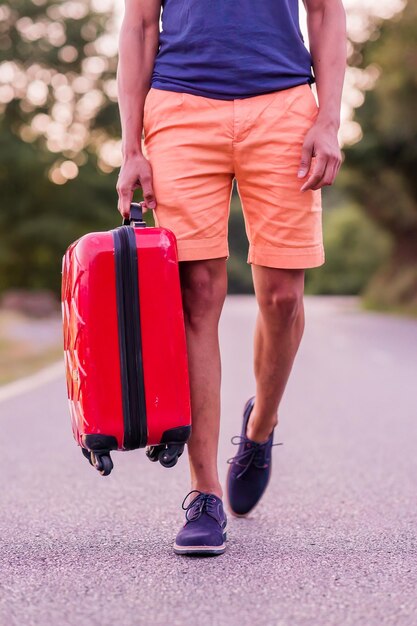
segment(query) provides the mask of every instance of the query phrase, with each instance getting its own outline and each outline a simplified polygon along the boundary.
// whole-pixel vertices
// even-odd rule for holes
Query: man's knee
[[[206,324],[208,319],[218,320],[226,296],[227,288],[227,281],[226,264],[225,259],[210,259],[212,260],[183,262],[180,265],[181,284],[185,321],[188,326],[198,329],[200,325]]]
[[[277,271],[275,274],[271,273],[267,280],[262,281],[262,286],[257,292],[257,298],[260,311],[265,318],[280,325],[285,324],[292,324],[298,319],[303,307],[304,279],[303,273],[293,270],[289,272]]]

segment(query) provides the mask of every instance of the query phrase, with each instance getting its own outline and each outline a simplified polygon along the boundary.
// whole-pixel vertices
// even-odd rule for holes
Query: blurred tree
[[[324,265],[306,272],[306,293],[312,294],[351,295],[360,294],[366,287],[371,277],[388,256],[390,248],[390,241],[389,236],[373,223],[356,205],[342,204],[333,209],[324,211],[323,220],[324,239],[326,255],[326,261]]]
[[[346,160],[342,179],[357,201],[375,221],[391,235],[394,243],[390,260],[374,275],[365,294],[369,304],[383,308],[399,307],[417,310],[417,176],[417,118],[416,113],[417,91],[417,4],[409,1],[403,12],[392,20],[383,22],[379,29],[379,37],[373,37],[364,44],[357,47],[354,62],[360,61],[362,67],[380,74],[373,89],[366,94],[364,103],[355,113],[363,132],[363,140],[345,150]]]
[[[235,294],[249,293],[253,295],[253,290],[252,275],[250,267],[247,263],[248,248],[248,244],[240,200],[237,192],[236,185],[234,185],[231,201],[229,223],[229,232],[228,237],[230,254],[227,265],[228,271],[228,292]]]
[[[111,228],[120,223],[116,208],[116,177],[120,159],[120,130],[116,96],[116,53],[112,22],[105,0],[18,0],[6,4],[0,2],[0,186],[1,194],[0,227],[0,291],[10,287],[51,287],[59,292],[61,257],[68,243],[87,231]],[[417,120],[415,115],[417,60],[415,49],[417,27],[416,6],[410,3],[401,18],[382,25],[380,39],[357,45],[353,61],[365,68],[378,66],[383,74],[356,114],[366,138],[346,151],[346,164],[341,176],[359,204],[394,237],[395,243],[390,263],[371,282],[367,298],[381,306],[415,301],[417,290],[417,225],[415,176]],[[363,259],[355,245],[359,240],[370,257],[381,259],[379,245],[373,245],[368,222],[361,224],[359,216],[343,210],[339,218],[333,214],[326,219],[327,267],[317,270],[317,278],[306,277],[309,291],[340,292],[346,288],[350,293],[362,288],[364,279],[375,266],[373,258]],[[252,292],[250,269],[246,264],[247,242],[235,196],[231,211],[230,234],[229,288],[231,292]],[[357,252],[352,260],[350,250],[341,245],[348,240]]]
[[[120,222],[116,211],[115,168],[118,164],[120,133],[115,84],[116,55],[111,51],[108,30],[110,19],[107,14],[94,10],[92,1],[14,0],[13,4],[0,4],[0,176],[1,201],[0,224],[0,290],[10,287],[49,287],[59,291],[61,259],[67,245],[86,231],[110,228]]]

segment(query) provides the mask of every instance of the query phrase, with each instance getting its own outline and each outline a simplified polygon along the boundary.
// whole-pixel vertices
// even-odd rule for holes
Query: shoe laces
[[[271,458],[268,453],[272,447],[283,445],[283,443],[270,444],[269,441],[262,443],[253,441],[244,436],[238,435],[231,438],[231,443],[234,445],[239,445],[244,444],[244,449],[233,457],[228,459],[226,463],[232,464],[236,461],[238,465],[243,467],[242,471],[235,477],[242,478],[252,465],[259,469],[263,469],[267,468],[270,462]]]
[[[201,517],[204,512],[217,521],[218,521],[218,503],[216,497],[209,493],[205,493],[198,490],[191,490],[185,497],[182,503],[182,509],[186,512],[185,515],[187,522],[197,521]],[[195,493],[198,494],[186,507],[185,504],[190,495]]]

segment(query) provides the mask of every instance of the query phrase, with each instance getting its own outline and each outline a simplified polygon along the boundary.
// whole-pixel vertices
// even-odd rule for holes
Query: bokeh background
[[[121,142],[116,79],[118,31],[123,13],[123,0],[15,0],[0,7],[0,385],[61,355],[59,301],[62,256],[68,244],[88,231],[110,229],[120,224],[115,187],[121,160]],[[326,265],[307,272],[306,291],[310,294],[359,296],[364,307],[410,315],[417,314],[417,2],[401,0],[346,0],[349,41],[348,50],[349,64],[344,92],[340,135],[345,163],[334,188],[324,190],[324,226]],[[229,292],[252,293],[251,274],[246,262],[247,243],[237,194],[233,194],[230,221]],[[305,14],[301,6],[302,27],[305,32]]]

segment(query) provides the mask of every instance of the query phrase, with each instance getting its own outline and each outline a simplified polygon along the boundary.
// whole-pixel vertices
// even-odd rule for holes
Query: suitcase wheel
[[[99,454],[95,452],[91,452],[91,457],[93,466],[97,469],[102,476],[106,476],[110,474],[113,468],[113,463],[111,459],[110,454]]]
[[[178,455],[171,457],[168,455],[164,453],[159,460],[160,464],[164,467],[169,468],[174,467],[177,463],[178,459]]]
[[[178,460],[182,453],[184,448],[184,444],[168,444],[165,449],[160,452],[158,458],[160,463],[163,467],[170,468],[176,465]]]
[[[184,444],[169,444],[167,445],[163,445],[149,446],[146,450],[146,454],[149,460],[153,462],[159,461],[162,466],[169,468],[175,466],[184,449]]]
[[[113,463],[110,456],[110,452],[98,452],[90,451],[84,448],[81,448],[83,454],[87,459],[91,465],[97,469],[101,475],[106,476],[110,474],[113,468]]]
[[[158,445],[156,446],[150,446],[146,448],[146,455],[148,459],[152,462],[157,462],[159,459],[159,454],[163,451],[165,450],[166,446],[164,445]]]

